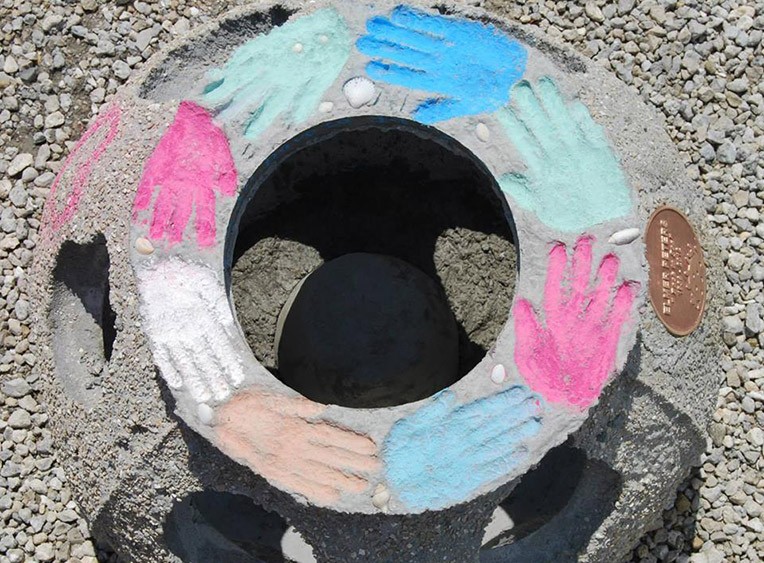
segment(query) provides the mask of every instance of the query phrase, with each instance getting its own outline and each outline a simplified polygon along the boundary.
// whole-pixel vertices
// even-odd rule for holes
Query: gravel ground
[[[727,270],[725,336],[728,349],[721,366],[726,378],[720,390],[707,455],[652,532],[646,535],[633,553],[633,561],[690,561],[698,563],[764,560],[764,371],[761,352],[764,347],[764,219],[760,222],[764,185],[764,107],[763,56],[764,4],[759,0],[744,4],[731,0],[542,2],[494,0],[484,5],[512,18],[539,26],[612,70],[666,117],[668,131],[686,158],[688,172],[702,187],[707,210],[723,252]],[[36,360],[29,332],[25,273],[34,251],[42,203],[69,146],[82,132],[89,118],[151,54],[168,41],[223,11],[225,3],[198,0],[116,1],[78,0],[38,1],[0,0],[0,269],[0,433],[0,562],[109,560],[109,556],[94,546],[67,484],[67,477],[57,465],[44,407],[35,400],[38,383],[30,371]]]

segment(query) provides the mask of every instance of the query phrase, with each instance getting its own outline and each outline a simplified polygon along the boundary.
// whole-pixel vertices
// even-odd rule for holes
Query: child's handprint
[[[553,81],[543,77],[534,88],[525,80],[512,89],[513,104],[497,112],[497,116],[526,165],[525,174],[507,174],[498,181],[502,191],[513,198],[517,204],[534,212],[544,224],[564,232],[581,231],[592,226],[627,214],[631,209],[631,201],[624,173],[600,126],[594,122],[587,109],[581,102],[566,103]]]
[[[241,121],[245,138],[254,139],[264,131],[280,116],[288,123],[302,123],[316,109],[324,93],[336,79],[348,59],[350,52],[350,36],[345,22],[334,9],[327,8],[288,22],[247,42],[237,49],[223,67],[210,72],[201,103],[217,111],[216,118],[224,122]]]
[[[431,402],[407,418],[399,420],[392,428],[386,439],[383,452],[386,477],[391,488],[408,508],[413,510],[438,509],[460,501],[487,483],[506,475],[527,457],[526,443],[540,431],[543,408],[540,399],[525,387],[517,385],[492,396],[459,406],[454,393],[448,390],[442,392]]]
[[[236,350],[232,344],[237,329],[225,292],[213,271],[204,266],[172,258],[138,271],[138,287],[142,300],[141,310],[145,320],[144,328],[152,343],[154,358],[162,376],[173,390],[185,389],[196,403],[213,400],[220,401],[226,399],[244,380],[244,371]],[[206,315],[204,322],[199,321],[201,311]]]
[[[566,245],[557,243],[550,252],[543,307],[545,324],[540,321],[528,300],[518,299],[514,309],[516,338],[515,358],[519,371],[530,387],[551,402],[557,402],[584,409],[595,401],[615,368],[616,352],[622,329],[628,320],[639,286],[638,282],[631,281],[617,282],[619,259],[611,254],[603,258],[598,271],[596,287],[590,287],[592,259],[592,238],[582,237],[576,242],[572,262],[568,265]]]
[[[414,111],[414,118],[423,123],[429,124],[457,117],[494,111],[508,102],[512,85],[520,79],[524,73],[527,57],[525,49],[494,26],[468,20],[429,14],[403,5],[393,10],[389,18],[375,17],[367,21],[368,34],[357,41],[357,49],[373,59],[366,66],[367,73],[371,78],[403,87],[432,93],[436,96],[425,101]]]
[[[150,222],[149,237],[156,242],[167,238],[169,244],[181,242],[193,212],[197,245],[202,248],[214,245],[216,234],[216,198],[218,193],[224,196],[235,196],[237,188],[237,174],[226,136],[213,122],[206,110],[191,102],[182,102],[173,121],[146,163],[141,181],[134,201],[133,214],[134,221],[140,219],[141,212],[150,208],[154,211]]]
[[[251,388],[235,395],[217,410],[216,433],[220,449],[233,458],[245,463],[274,484],[291,489],[312,501],[325,505],[336,501],[344,493],[360,494],[369,486],[369,478],[378,468],[377,446],[370,437],[322,420],[321,415],[326,407],[302,397],[289,397]]]

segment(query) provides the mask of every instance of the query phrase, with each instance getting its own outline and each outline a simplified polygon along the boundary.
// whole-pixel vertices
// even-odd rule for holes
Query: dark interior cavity
[[[164,537],[170,551],[185,563],[207,563],[215,561],[231,563],[315,563],[311,548],[285,520],[275,513],[267,511],[253,502],[249,497],[230,493],[213,491],[202,491],[190,494],[175,504],[164,525]]]
[[[231,293],[239,321],[256,358],[281,379],[276,342],[278,318],[297,285],[324,263],[352,253],[365,253],[397,258],[426,275],[443,295],[457,326],[457,368],[447,380],[440,380],[433,392],[448,386],[470,371],[490,349],[508,317],[517,271],[517,255],[510,212],[491,174],[467,149],[439,131],[406,120],[374,117],[347,119],[324,124],[299,135],[278,150],[257,170],[241,195],[229,229],[227,247]],[[407,403],[411,398],[404,392],[379,404],[353,400],[327,388],[321,402],[360,407]],[[305,393],[311,386],[307,374],[302,381],[288,381],[296,390]],[[355,382],[350,381],[343,387],[352,388]]]
[[[325,263],[305,279],[293,293],[293,300],[282,309],[277,340],[279,373],[283,382],[315,401],[357,407],[381,407],[423,399],[447,386],[458,377],[458,340],[456,324],[441,288],[422,272],[402,260],[388,256],[353,252]]]
[[[541,563],[576,560],[578,553],[586,547],[586,543],[612,510],[621,490],[622,480],[620,475],[601,461],[588,459],[583,451],[572,446],[570,441],[549,451],[537,467],[526,474],[508,497],[497,507],[489,524],[486,528],[480,558],[481,563],[537,561]]]
[[[81,245],[67,240],[61,247],[53,274],[54,282],[50,314],[55,372],[65,391],[71,398],[86,407],[92,407],[101,395],[100,385],[102,375],[107,374],[116,336],[116,316],[110,305],[109,292],[109,276],[110,262],[105,239],[100,233],[87,243]]]

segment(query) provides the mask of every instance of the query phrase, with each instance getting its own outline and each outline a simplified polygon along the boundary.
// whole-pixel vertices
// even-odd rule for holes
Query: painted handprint
[[[246,464],[275,485],[293,490],[313,502],[326,505],[336,501],[344,492],[354,494],[362,493],[369,485],[368,476],[378,470],[377,446],[370,437],[338,426],[319,418],[326,407],[302,397],[289,397],[249,389],[235,396],[217,411],[216,433],[218,446],[224,453]]]
[[[174,258],[159,263],[155,267],[138,270],[138,287],[141,298],[141,310],[145,323],[144,328],[151,342],[155,360],[162,376],[170,388],[177,390],[185,389],[196,403],[225,400],[244,381],[244,374],[240,359],[231,342],[237,330],[223,286],[211,269]],[[199,322],[200,311],[206,314],[205,322]]]
[[[592,238],[582,237],[577,242],[569,266],[566,245],[557,243],[550,252],[543,306],[544,321],[543,325],[527,300],[519,299],[514,308],[516,341],[515,346],[515,360],[519,370],[528,385],[548,401],[582,409],[589,407],[597,398],[615,369],[617,348],[623,328],[627,324],[639,286],[638,282],[631,281],[617,282],[620,259],[611,254],[604,256],[599,267],[596,286],[590,287],[592,263]]]
[[[43,233],[46,237],[57,231],[70,220],[77,210],[78,206],[89,180],[93,168],[117,135],[121,118],[121,108],[115,103],[98,117],[81,138],[65,161],[51,187],[42,218]],[[66,193],[60,195],[61,181],[70,173],[74,174],[70,181],[71,189]],[[83,153],[94,138],[99,138],[88,154]],[[63,203],[63,208],[59,208],[59,203]]]
[[[357,49],[372,59],[366,66],[367,74],[373,79],[434,94],[414,111],[413,118],[423,123],[430,124],[457,117],[495,111],[509,101],[511,88],[523,75],[528,57],[525,49],[494,26],[468,20],[429,14],[406,6],[397,6],[388,18],[376,17],[367,20],[368,34],[357,41]]]
[[[625,176],[600,126],[595,123],[585,106],[578,100],[567,105],[553,81],[548,78],[541,78],[534,89],[526,80],[513,87],[513,102],[511,106],[500,110],[497,116],[526,165],[525,174],[507,174],[498,181],[502,191],[514,199],[517,204],[535,213],[546,225],[563,232],[581,231],[594,225],[628,214],[631,209],[631,202]]]
[[[195,211],[194,225],[197,245],[202,248],[213,246],[216,236],[216,194],[229,197],[237,193],[237,174],[226,136],[213,122],[207,111],[192,102],[181,102],[173,121],[146,162],[133,207],[133,220],[145,224],[150,222],[141,213],[152,208],[149,236],[154,241],[166,240],[171,245],[181,241],[192,215]]]
[[[378,469],[377,446],[371,438],[319,419],[326,407],[301,397],[287,397],[252,388],[240,390],[245,378],[242,362],[233,343],[237,336],[235,322],[222,284],[208,267],[172,258],[151,267],[138,270],[138,283],[144,327],[152,347],[154,359],[164,380],[173,391],[185,391],[195,405],[210,404],[202,412],[214,412],[215,443],[223,452],[245,464],[276,485],[288,488],[315,502],[328,504],[338,499],[343,492],[360,493],[369,485],[367,475]],[[206,314],[202,323],[199,318],[200,311]],[[211,415],[203,424],[213,423]]]
[[[327,8],[274,28],[266,34],[249,41],[236,50],[223,68],[210,72],[201,103],[213,109],[220,121],[242,123],[244,137],[254,139],[269,127],[279,116],[289,123],[297,124],[306,120],[319,104],[324,93],[335,81],[350,55],[350,36],[345,22],[334,9]]]
[[[386,477],[390,487],[410,510],[438,509],[460,501],[486,484],[507,474],[525,459],[527,449],[525,443],[539,432],[541,427],[542,401],[524,386],[516,386],[494,395],[459,407],[454,393],[448,390],[441,392],[432,402],[393,426],[384,443],[383,454]]]

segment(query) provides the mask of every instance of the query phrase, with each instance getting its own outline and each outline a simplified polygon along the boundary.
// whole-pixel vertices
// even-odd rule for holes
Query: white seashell
[[[334,103],[330,101],[324,101],[319,104],[319,108],[318,108],[321,113],[328,113],[332,111],[334,107]]]
[[[375,96],[376,90],[374,83],[366,77],[358,77],[351,78],[343,85],[343,92],[351,106],[357,109],[373,100]]]
[[[608,240],[609,243],[619,245],[623,245],[628,244],[632,242],[638,238],[640,234],[640,228],[627,228],[612,234]]]
[[[303,50],[303,46],[302,44],[298,42],[299,43],[295,43],[292,48],[292,51],[296,53],[301,53]]]
[[[137,251],[141,254],[145,255],[149,255],[154,252],[154,248],[152,243],[147,239],[143,237],[138,237],[135,242],[135,247]]]
[[[390,499],[390,495],[388,491],[384,485],[378,484],[376,488],[374,493],[372,497],[372,502],[375,507],[379,509],[385,508],[388,503]]]
[[[505,367],[501,364],[496,364],[493,368],[491,372],[491,379],[494,383],[499,384],[503,383],[506,379],[506,371]]]
[[[197,414],[200,421],[201,422],[206,425],[211,425],[214,419],[214,410],[208,405],[203,403],[198,405],[197,410]]]
[[[490,138],[490,131],[488,127],[482,122],[477,124],[475,131],[477,136],[480,141],[487,142]]]

